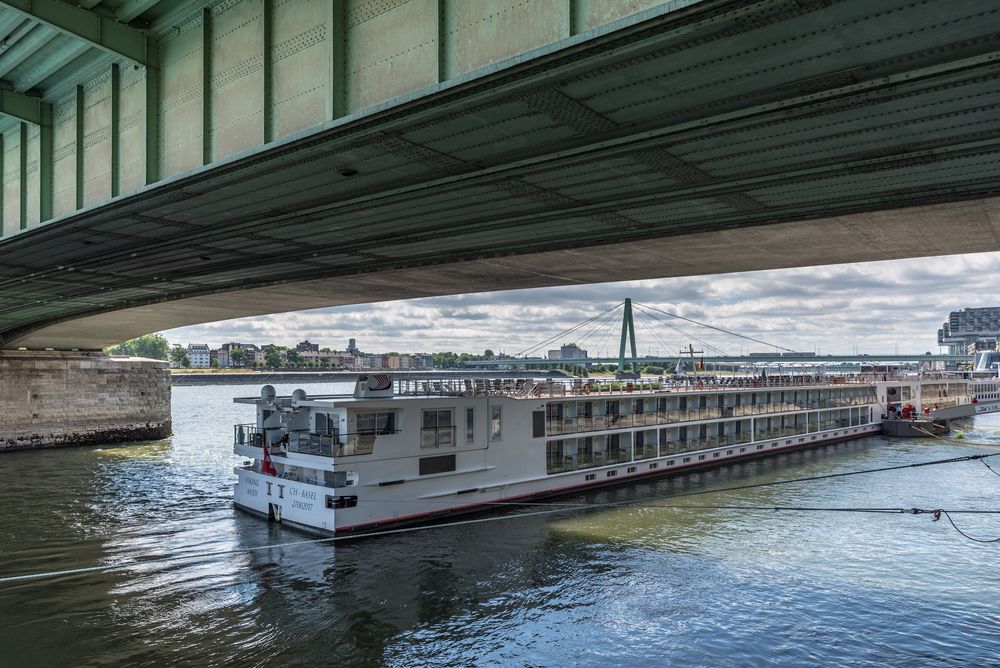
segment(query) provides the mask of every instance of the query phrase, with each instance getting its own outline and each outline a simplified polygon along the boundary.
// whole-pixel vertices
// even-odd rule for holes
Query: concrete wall
[[[52,179],[47,192],[40,180],[41,141],[39,127],[0,117],[0,158],[3,186],[0,196],[0,238],[164,179],[350,114],[662,4],[666,0],[210,0],[168,25],[153,25],[150,34],[155,77],[144,67],[109,56],[79,79],[42,98],[52,111]]]
[[[136,358],[115,358],[77,353],[0,351],[0,451],[59,446],[91,445],[165,438],[171,431],[170,373],[165,362]]]

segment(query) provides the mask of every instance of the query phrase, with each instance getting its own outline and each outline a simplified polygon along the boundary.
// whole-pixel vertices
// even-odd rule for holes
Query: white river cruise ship
[[[546,380],[394,380],[385,374],[361,376],[352,395],[309,396],[299,389],[289,397],[276,397],[272,386],[264,386],[260,397],[234,400],[256,406],[256,422],[234,427],[235,453],[251,460],[236,470],[235,505],[262,516],[320,534],[362,532],[484,509],[499,502],[522,500],[756,457],[880,433],[883,418],[904,403],[933,417],[953,418],[975,413],[975,383],[997,398],[997,379],[982,383],[954,378],[896,380],[868,375],[788,375],[757,380],[747,377],[680,381]]]

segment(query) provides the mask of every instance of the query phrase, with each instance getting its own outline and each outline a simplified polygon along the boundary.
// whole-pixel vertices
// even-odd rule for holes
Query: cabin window
[[[491,436],[490,437],[491,441],[496,442],[501,441],[502,437],[502,406],[498,405],[493,405],[491,408],[490,431]]]
[[[453,413],[453,409],[445,409],[441,410],[424,410],[422,414],[421,447],[426,448],[445,446],[451,446],[455,445]]]
[[[339,420],[336,414],[332,415],[321,413],[317,413],[315,417],[316,422],[315,427],[315,433],[319,435],[337,435],[339,431]]]
[[[444,456],[424,457],[419,459],[419,475],[428,475],[442,473],[451,472],[456,470],[456,456],[453,454]]]
[[[395,432],[395,412],[374,412],[372,413],[358,413],[356,420],[358,433],[377,434],[391,433]],[[336,418],[330,418],[331,422]]]
[[[567,470],[565,464],[563,452],[563,441],[549,441],[545,446],[545,473],[557,473]]]
[[[471,445],[474,441],[474,433],[475,419],[474,408],[466,408],[466,443]]]

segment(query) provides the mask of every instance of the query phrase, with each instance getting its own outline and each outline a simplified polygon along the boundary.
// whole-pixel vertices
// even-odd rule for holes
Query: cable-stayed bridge
[[[561,366],[616,365],[619,372],[648,365],[664,367],[668,373],[674,369],[690,371],[730,368],[734,366],[757,365],[775,366],[790,365],[817,367],[827,364],[848,363],[882,364],[939,362],[966,364],[974,360],[974,355],[918,353],[854,353],[850,355],[820,355],[816,353],[799,351],[762,339],[760,335],[749,335],[715,324],[694,319],[653,305],[636,303],[628,299],[525,348],[514,356],[503,356],[497,359],[465,362],[466,367],[525,367],[540,368]],[[672,352],[641,356],[637,354],[637,321],[650,347]],[[567,356],[562,352],[581,353],[588,345],[604,351],[616,343],[619,353],[616,357],[604,355]],[[762,352],[727,354],[725,350],[737,346],[741,348],[753,345],[765,348]],[[548,358],[537,353],[560,343],[564,344],[560,349],[551,351]]]

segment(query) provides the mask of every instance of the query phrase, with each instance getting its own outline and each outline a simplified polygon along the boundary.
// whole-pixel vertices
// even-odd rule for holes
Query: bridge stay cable
[[[725,356],[728,354],[720,348],[699,337],[684,329],[677,327],[658,317],[654,314],[648,312],[639,305],[636,306],[641,310],[638,312],[654,320],[658,323],[681,334],[682,336],[695,341],[707,349],[712,351],[721,356]]]
[[[576,344],[582,347],[582,344],[599,334],[603,334],[598,342],[603,341],[610,337],[615,331],[615,324],[617,321],[617,313],[611,312],[600,322],[598,323],[585,334],[576,340]]]
[[[672,345],[667,341],[657,332],[652,328],[649,322],[649,316],[640,310],[636,311],[637,320],[650,334],[655,341],[663,345],[668,354],[672,349],[680,349],[676,346]]]
[[[624,306],[624,301],[603,312],[602,312],[548,338],[537,344],[524,349],[513,356],[517,357],[522,357],[539,349],[550,343],[566,336],[620,308]]]
[[[598,356],[600,356],[599,353],[603,346],[605,346],[615,334],[615,327],[611,326],[609,322],[609,326],[605,333],[597,342],[595,346],[598,352]]]
[[[599,328],[604,321],[614,322],[617,319],[616,312],[623,304],[618,305],[583,321],[544,340],[539,343],[516,354],[516,357],[526,356],[544,348],[548,344],[556,342],[561,339],[567,338],[570,334],[578,333],[589,324],[593,326],[589,329],[585,330],[584,338],[590,334],[594,328]],[[575,338],[579,341],[580,337]]]
[[[788,348],[756,338],[741,334],[737,332],[682,316],[671,312],[648,305],[639,304],[634,305],[650,310],[675,318],[726,334],[765,345],[786,352],[796,352],[792,349]]]

